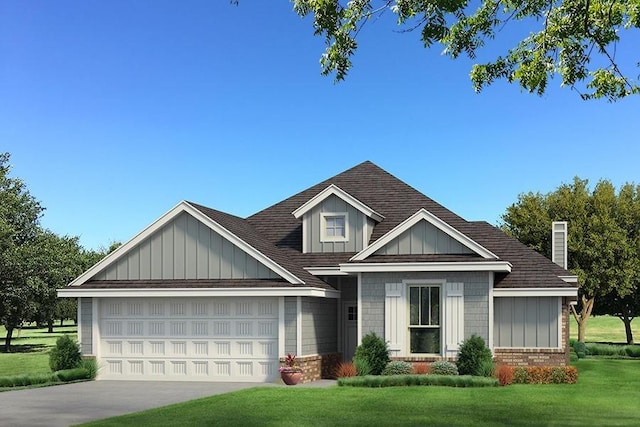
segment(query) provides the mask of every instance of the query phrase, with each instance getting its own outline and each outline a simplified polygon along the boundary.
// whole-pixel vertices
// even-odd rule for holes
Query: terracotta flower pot
[[[296,385],[302,378],[302,372],[291,372],[283,371],[285,372],[281,372],[281,377],[283,381],[286,385]]]

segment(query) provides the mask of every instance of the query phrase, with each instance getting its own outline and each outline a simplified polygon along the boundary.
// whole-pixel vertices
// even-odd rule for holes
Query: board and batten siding
[[[364,239],[369,240],[373,227],[373,222],[361,212],[356,209],[352,206],[333,194],[304,215],[304,229],[306,246],[303,252],[313,253],[360,252],[364,247]],[[348,220],[346,225],[347,229],[348,240],[343,242],[322,241],[322,213],[342,213],[347,212]],[[363,236],[367,222],[369,232],[367,236]]]
[[[375,252],[376,255],[420,255],[443,254],[473,254],[474,252],[431,224],[424,220],[417,223],[382,248]]]
[[[115,280],[184,279],[275,279],[280,277],[254,258],[187,213],[182,213],[132,249],[113,265],[93,277],[93,280]]]
[[[310,355],[332,353],[337,352],[337,299],[304,297],[302,300],[302,355]]]
[[[92,298],[78,298],[78,303],[80,307],[80,316],[79,323],[81,339],[80,345],[81,353],[84,355],[89,355],[93,354],[93,303]]]
[[[508,348],[559,348],[559,337],[561,301],[561,297],[500,297],[494,299],[494,346]]]
[[[461,272],[445,272],[441,273],[429,272],[407,272],[405,273],[364,273],[362,277],[361,294],[362,331],[363,335],[374,332],[379,336],[384,337],[385,327],[385,284],[390,283],[398,283],[423,280],[432,280],[452,283],[463,283],[463,293],[464,339],[468,338],[474,333],[488,342],[489,330],[489,273]]]
[[[285,320],[284,318],[285,326],[285,353],[297,354],[297,297],[285,297]]]

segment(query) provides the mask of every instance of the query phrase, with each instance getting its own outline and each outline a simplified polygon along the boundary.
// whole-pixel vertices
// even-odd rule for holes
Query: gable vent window
[[[348,213],[321,213],[321,229],[322,241],[348,241],[348,230],[347,226],[348,222]]]
[[[410,308],[409,319],[409,324],[410,346],[411,353],[428,354],[440,354],[440,286],[409,286],[409,304]]]

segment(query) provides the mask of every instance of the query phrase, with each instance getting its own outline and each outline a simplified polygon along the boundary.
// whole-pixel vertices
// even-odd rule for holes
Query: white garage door
[[[99,379],[123,379],[206,381],[269,381],[277,376],[278,362],[278,300],[274,298],[110,298],[101,300],[99,311],[100,320]]]

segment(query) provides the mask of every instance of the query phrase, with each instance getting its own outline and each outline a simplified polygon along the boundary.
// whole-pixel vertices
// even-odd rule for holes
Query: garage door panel
[[[196,300],[185,299],[180,301],[148,298],[131,302],[124,299],[102,301],[100,326],[101,334],[100,358],[101,364],[100,379],[117,379],[232,381],[263,381],[275,378],[278,372],[278,320],[277,299],[253,298],[200,298]]]

